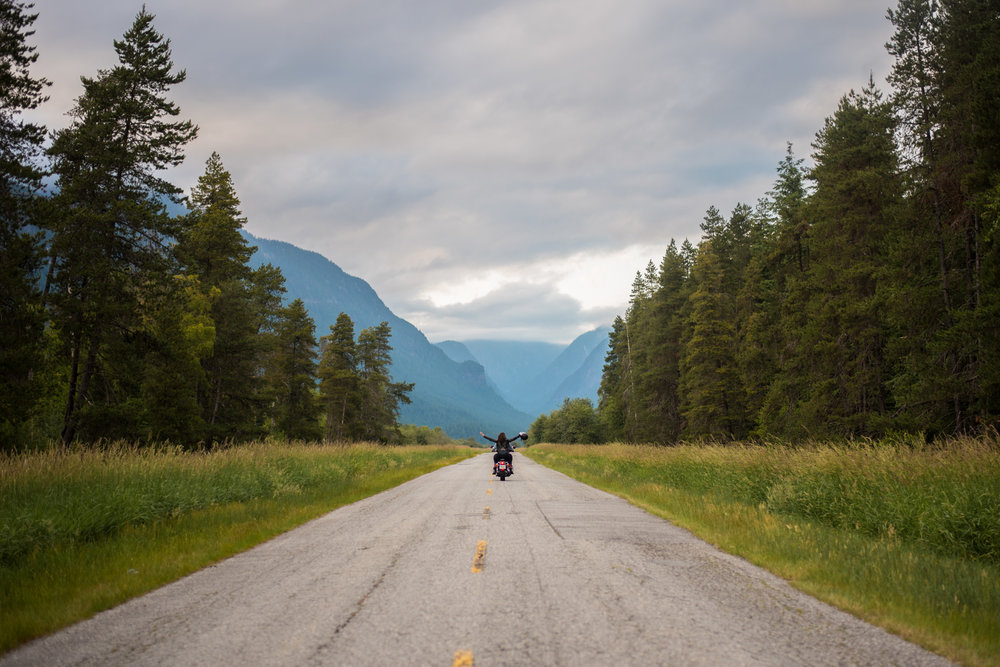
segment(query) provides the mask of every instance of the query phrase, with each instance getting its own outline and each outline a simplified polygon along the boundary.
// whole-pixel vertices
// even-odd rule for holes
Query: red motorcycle
[[[494,473],[502,482],[507,477],[511,475],[512,471],[510,463],[505,460],[499,460],[494,467]]]

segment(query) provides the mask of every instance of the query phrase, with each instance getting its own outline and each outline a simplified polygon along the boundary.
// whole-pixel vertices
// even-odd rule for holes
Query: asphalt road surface
[[[0,665],[752,665],[945,665],[946,660],[819,602],[743,560],[720,552],[687,532],[611,496],[515,455],[515,475],[503,482],[490,477],[491,459],[485,453],[333,512],[251,550],[6,655]]]

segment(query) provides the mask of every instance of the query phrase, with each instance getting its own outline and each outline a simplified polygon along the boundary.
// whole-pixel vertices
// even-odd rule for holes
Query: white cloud
[[[870,70],[880,81],[889,67],[882,45],[891,32],[882,10],[866,0],[752,0],[739,5],[671,0],[513,0],[469,3],[450,0],[292,2],[175,0],[150,8],[189,79],[171,94],[202,131],[174,180],[185,189],[194,184],[210,152],[218,150],[235,180],[252,233],[313,249],[372,284],[386,303],[435,339],[480,337],[561,340],[609,321],[624,310],[634,272],[660,259],[670,238],[696,240],[704,209],[714,204],[726,213],[739,201],[752,204],[769,189],[789,139],[801,157],[841,95],[864,84]],[[66,125],[64,114],[79,92],[78,77],[114,63],[113,46],[140,8],[130,0],[106,0],[100,13],[76,0],[36,0],[39,73],[53,79],[52,101],[39,113],[52,129]]]

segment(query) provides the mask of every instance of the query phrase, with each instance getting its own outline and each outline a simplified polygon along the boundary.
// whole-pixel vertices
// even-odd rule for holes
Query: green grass
[[[725,550],[741,556],[785,578],[800,589],[952,659],[971,665],[1000,665],[1000,448],[996,441],[966,440],[935,448],[915,448],[903,444],[823,445],[795,448],[780,446],[630,446],[542,445],[521,450],[529,457],[596,487],[607,490],[672,521]]]
[[[257,443],[205,453],[190,453],[171,448],[151,449],[115,445],[100,449],[51,450],[39,453],[0,457],[0,653],[148,591],[268,539],[327,512],[477,453],[465,447],[431,447],[323,446],[280,443]]]

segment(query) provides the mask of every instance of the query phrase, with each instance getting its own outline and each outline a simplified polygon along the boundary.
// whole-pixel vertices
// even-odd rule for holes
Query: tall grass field
[[[331,510],[478,453],[466,447],[438,446],[380,447],[372,445],[330,446],[262,442],[196,453],[174,448],[139,448],[118,444],[98,448],[58,449],[18,455],[0,455],[0,653],[173,580],[254,545]]]
[[[685,445],[670,447],[611,445],[539,445],[521,450],[530,458],[591,485],[609,491],[674,522],[723,549],[769,569],[802,590],[963,664],[1000,666],[1000,444],[995,438],[958,440],[934,447],[901,443],[816,444],[800,447],[752,445]]]

